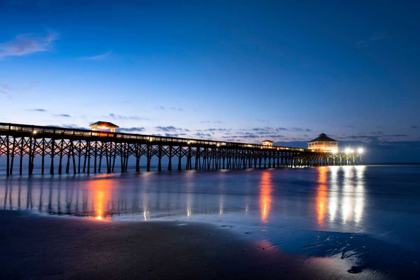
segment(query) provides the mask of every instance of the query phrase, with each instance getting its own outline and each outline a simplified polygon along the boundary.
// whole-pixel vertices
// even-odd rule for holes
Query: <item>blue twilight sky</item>
[[[420,1],[162,1],[96,1],[0,0],[0,101],[3,106],[0,112],[0,122],[7,122],[74,127],[85,127],[98,120],[115,122],[128,132],[236,141],[257,142],[268,138],[286,145],[301,146],[323,132],[341,141],[343,145],[367,146],[370,161],[417,161],[420,156],[420,38]]]

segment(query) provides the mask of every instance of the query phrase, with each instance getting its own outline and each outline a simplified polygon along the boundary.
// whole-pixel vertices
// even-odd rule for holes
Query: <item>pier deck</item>
[[[147,135],[124,133],[95,131],[78,129],[8,123],[0,123],[0,156],[6,156],[6,172],[8,176],[14,174],[15,164],[19,169],[19,174],[23,174],[23,160],[27,161],[28,175],[32,174],[34,169],[35,157],[41,158],[41,171],[43,175],[48,162],[49,173],[94,173],[101,172],[105,167],[107,174],[115,171],[116,162],[122,172],[128,171],[128,161],[130,157],[135,159],[136,164],[135,171],[140,172],[140,158],[146,158],[146,170],[150,171],[152,158],[157,159],[158,172],[162,170],[162,159],[166,158],[168,162],[167,166],[168,170],[172,170],[172,158],[178,159],[177,169],[181,170],[184,164],[186,170],[197,169],[195,170],[289,167],[356,163],[357,158],[341,158],[337,159],[329,153],[312,151],[308,149],[279,146],[267,146],[249,143],[243,143]]]

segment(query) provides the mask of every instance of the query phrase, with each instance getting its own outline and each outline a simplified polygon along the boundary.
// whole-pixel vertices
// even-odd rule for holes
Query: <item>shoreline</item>
[[[0,279],[40,279],[46,277],[50,278],[81,279],[143,278],[150,279],[253,279],[258,276],[267,279],[317,279],[352,278],[353,274],[347,272],[344,267],[332,268],[321,258],[305,258],[301,256],[283,252],[263,240],[259,242],[249,242],[220,227],[194,222],[131,222],[97,221],[90,218],[42,216],[28,212],[0,211],[0,223],[3,229],[0,234],[2,251],[0,255]]]

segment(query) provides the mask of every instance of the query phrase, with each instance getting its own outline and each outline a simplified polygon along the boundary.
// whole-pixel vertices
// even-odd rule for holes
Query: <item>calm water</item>
[[[420,272],[420,166],[376,166],[320,167],[316,168],[202,172],[191,171],[115,175],[47,176],[0,178],[0,209],[11,210],[30,210],[51,215],[69,215],[93,217],[92,222],[100,222],[104,219],[138,221],[181,221],[196,221],[210,223],[232,231],[239,237],[255,242],[260,242],[265,246],[310,258],[325,258],[339,262],[339,266],[351,273],[369,273],[368,277],[389,275],[396,276]]]

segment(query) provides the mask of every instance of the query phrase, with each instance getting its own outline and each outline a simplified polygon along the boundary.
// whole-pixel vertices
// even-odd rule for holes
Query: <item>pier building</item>
[[[308,143],[308,149],[315,151],[326,152],[337,152],[338,150],[338,141],[331,138],[326,135],[325,133],[321,133],[318,137],[309,142]]]
[[[103,131],[116,132],[116,130],[120,127],[110,122],[100,121],[98,121],[90,125],[91,129],[94,131]]]
[[[262,143],[263,146],[273,146],[274,142],[270,140],[264,140]]]

